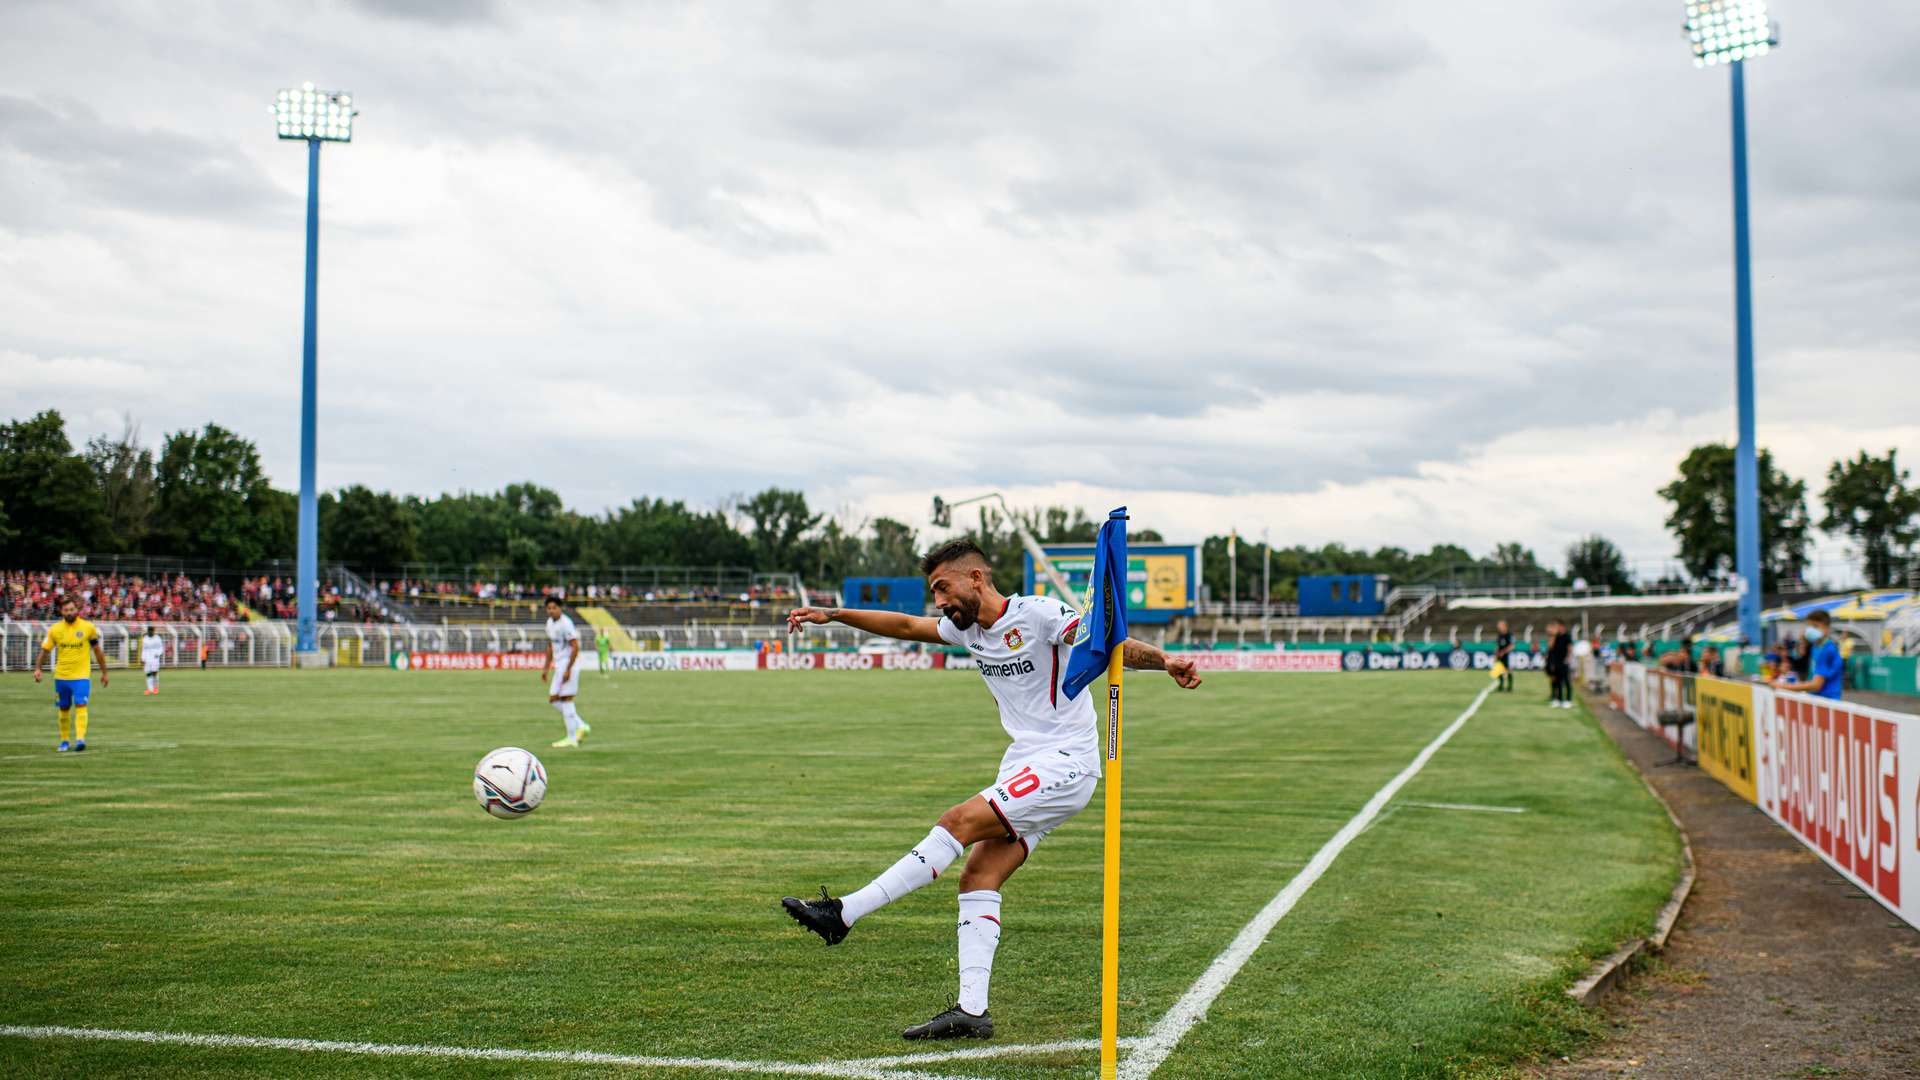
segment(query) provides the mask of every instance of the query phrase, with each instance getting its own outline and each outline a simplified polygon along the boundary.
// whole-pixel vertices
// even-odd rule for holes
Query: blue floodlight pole
[[[308,654],[316,650],[317,508],[316,479],[316,412],[317,378],[316,345],[318,236],[318,192],[321,139],[308,138],[308,177],[301,422],[301,474],[298,519],[296,581],[297,609],[296,651]]]
[[[319,220],[318,185],[322,142],[350,142],[354,113],[351,94],[317,90],[310,81],[295,89],[281,90],[268,111],[274,115],[279,139],[306,141],[308,150],[308,174],[300,451],[301,469],[296,562],[296,663],[317,659],[316,616],[318,525],[316,481],[317,412],[317,295]]]
[[[1745,586],[1737,603],[1742,637],[1755,646],[1762,646],[1759,496],[1755,426],[1755,380],[1753,350],[1743,61],[1731,62],[1735,264],[1737,401],[1738,405],[1738,444],[1736,452],[1736,568]]]

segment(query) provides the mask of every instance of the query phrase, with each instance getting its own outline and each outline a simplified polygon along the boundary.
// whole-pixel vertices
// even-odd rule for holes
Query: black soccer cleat
[[[792,896],[784,897],[781,902],[784,909],[799,924],[820,936],[829,947],[838,943],[847,936],[849,929],[842,917],[843,904],[841,900],[830,896],[823,886],[819,899],[803,900]]]
[[[910,1040],[932,1040],[966,1038],[988,1039],[992,1037],[994,1030],[989,1011],[976,1016],[963,1010],[956,1004],[924,1023],[908,1028],[903,1033],[903,1038]]]

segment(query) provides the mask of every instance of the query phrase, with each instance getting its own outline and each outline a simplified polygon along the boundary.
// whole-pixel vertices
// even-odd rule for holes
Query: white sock
[[[570,712],[570,702],[551,702],[553,708],[563,717],[568,738],[575,735],[577,723],[577,715]]]
[[[988,991],[994,955],[1001,935],[1000,914],[1002,898],[998,891],[977,890],[959,894],[958,950],[959,984],[958,1006],[972,1015],[984,1014],[988,1008]]]
[[[151,691],[157,689],[157,675],[150,674],[146,676],[147,689]]]
[[[866,886],[842,899],[842,919],[850,927],[860,918],[885,905],[901,898],[933,881],[964,851],[964,847],[944,828],[936,825],[921,843]]]

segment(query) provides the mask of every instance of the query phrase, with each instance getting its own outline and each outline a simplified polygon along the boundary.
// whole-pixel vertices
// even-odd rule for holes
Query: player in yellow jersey
[[[40,682],[47,657],[54,653],[54,681],[61,739],[56,749],[60,752],[85,750],[91,681],[91,663],[98,660],[103,689],[108,683],[108,672],[97,629],[89,621],[79,618],[79,602],[69,595],[60,602],[61,620],[49,628],[36,658],[33,675],[36,683]]]

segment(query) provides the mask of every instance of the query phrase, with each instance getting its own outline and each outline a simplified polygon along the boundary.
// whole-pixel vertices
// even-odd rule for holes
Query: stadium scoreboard
[[[1127,617],[1130,622],[1153,624],[1170,622],[1174,617],[1195,614],[1200,577],[1200,548],[1196,545],[1128,544]],[[1077,609],[1084,601],[1093,566],[1094,544],[1042,545],[1043,552],[1077,594],[1066,601]],[[1031,552],[1023,555],[1024,590],[1031,595],[1048,596],[1054,591],[1038,570]]]

